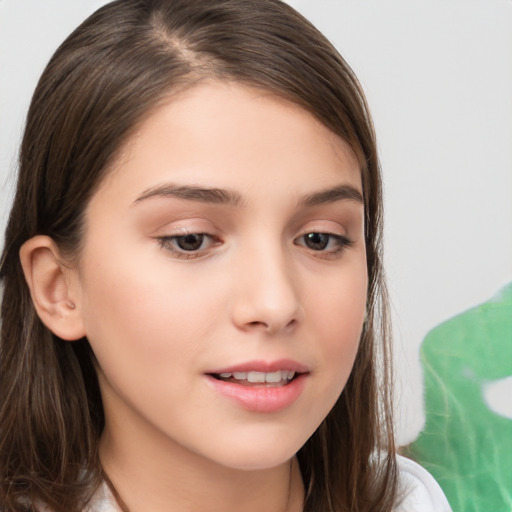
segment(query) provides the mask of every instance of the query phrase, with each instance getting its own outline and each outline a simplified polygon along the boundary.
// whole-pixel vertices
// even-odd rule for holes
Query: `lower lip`
[[[298,399],[304,388],[307,377],[307,374],[301,374],[285,385],[276,387],[267,387],[259,385],[251,386],[245,386],[230,382],[219,380],[209,375],[206,376],[209,384],[218,392],[224,396],[232,400],[243,408],[251,412],[268,413],[278,412],[285,409],[290,406]]]

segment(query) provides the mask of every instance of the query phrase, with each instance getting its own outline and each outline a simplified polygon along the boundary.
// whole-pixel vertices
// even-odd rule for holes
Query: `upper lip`
[[[309,371],[305,365],[290,359],[280,359],[282,360],[270,361],[272,362],[260,360],[250,361],[226,367],[219,368],[212,371],[207,372],[207,374],[215,374],[241,372],[256,372],[271,373],[280,370],[293,371],[297,373],[305,373]]]

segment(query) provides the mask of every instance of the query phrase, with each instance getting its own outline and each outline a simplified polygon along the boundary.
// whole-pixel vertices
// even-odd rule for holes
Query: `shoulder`
[[[83,510],[83,512],[122,512],[119,508],[114,497],[113,496],[105,483],[102,483]],[[27,508],[25,509],[38,512],[53,512],[45,503],[37,502],[31,505],[28,500],[24,500],[19,504]],[[8,512],[8,511],[0,502],[0,512]]]
[[[85,512],[121,512],[112,494],[104,482],[98,489],[84,511]]]
[[[415,462],[402,456],[397,456],[399,475],[399,496],[400,500],[395,512],[451,512],[450,506],[444,494],[439,485],[430,473],[429,473],[421,466]]]

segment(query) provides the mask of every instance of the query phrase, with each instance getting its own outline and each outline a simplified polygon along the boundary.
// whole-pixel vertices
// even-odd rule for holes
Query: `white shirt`
[[[399,472],[399,488],[403,498],[395,510],[395,512],[451,512],[451,508],[444,494],[436,480],[422,466],[411,460],[401,456],[397,456]]]
[[[401,501],[395,509],[395,512],[452,512],[449,504],[442,490],[431,474],[418,464],[409,459],[401,456],[397,456],[399,472],[399,485]],[[121,512],[105,483],[98,491],[93,499],[90,503],[85,512]]]

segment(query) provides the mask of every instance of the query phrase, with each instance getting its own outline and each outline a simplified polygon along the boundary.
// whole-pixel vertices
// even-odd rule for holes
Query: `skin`
[[[106,417],[106,428],[99,447],[103,466],[131,511],[265,511],[301,510],[304,490],[294,455],[316,429],[340,395],[353,366],[364,319],[367,283],[363,204],[356,196],[361,193],[360,171],[355,156],[346,143],[300,107],[262,91],[231,83],[210,82],[198,85],[161,106],[142,124],[87,206],[83,248],[75,268],[66,271],[66,293],[60,292],[83,331],[95,352]],[[294,403],[272,413],[247,410],[212,387],[206,375],[214,370],[253,361],[273,362],[283,359],[294,360],[305,368],[303,388]],[[219,201],[182,187],[229,190],[229,201]],[[180,249],[185,234],[207,233],[197,251]],[[323,232],[322,244],[310,244],[304,235]],[[335,194],[321,194],[328,189],[337,189]]]

